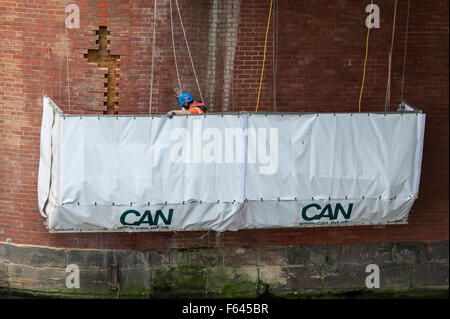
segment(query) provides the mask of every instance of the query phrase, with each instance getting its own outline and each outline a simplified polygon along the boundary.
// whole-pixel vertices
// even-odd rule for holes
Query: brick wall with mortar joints
[[[380,227],[337,227],[305,229],[249,230],[219,234],[212,232],[195,232],[128,234],[49,234],[42,224],[43,220],[38,212],[36,192],[42,105],[41,94],[46,92],[64,111],[69,112],[63,1],[41,1],[31,3],[24,1],[2,1],[0,5],[2,44],[0,48],[0,174],[0,242],[11,238],[13,242],[65,247],[130,248],[262,245],[397,241],[413,240],[434,241],[448,238],[448,19],[444,13],[448,11],[448,1],[412,1],[409,30],[405,91],[405,98],[427,114],[424,152],[419,197],[410,213],[409,224]],[[364,4],[348,3],[282,1],[278,7],[279,33],[277,88],[277,111],[356,111],[361,81],[366,32]],[[80,29],[67,29],[69,55],[70,113],[103,113],[105,71],[87,63],[84,54],[97,47],[95,32],[104,19],[111,34],[109,38],[111,54],[120,55],[119,112],[123,114],[144,114],[148,112],[153,18],[153,1],[85,1],[78,3],[81,14]],[[260,74],[269,1],[253,0],[240,3],[239,31],[234,64],[231,93],[235,110],[254,110]],[[362,104],[362,111],[379,111],[384,109],[385,88],[387,75],[387,60],[392,28],[393,1],[378,2],[381,10],[381,28],[371,31],[366,82]],[[177,86],[171,43],[168,3],[158,1],[153,104],[153,113],[164,113],[175,106],[172,89]],[[204,94],[208,85],[206,78],[209,18],[212,1],[179,1],[199,80]],[[392,104],[399,102],[407,3],[399,2],[392,74]],[[174,6],[175,39],[183,86],[197,94],[197,90],[176,11]],[[273,110],[272,71],[272,28],[269,33],[266,67],[259,111]],[[223,72],[224,47],[218,46],[217,73]],[[215,97],[219,103],[223,82],[218,79]],[[100,16],[100,2],[107,3],[106,14]],[[219,33],[226,28],[219,25]],[[48,49],[50,43],[50,66]]]

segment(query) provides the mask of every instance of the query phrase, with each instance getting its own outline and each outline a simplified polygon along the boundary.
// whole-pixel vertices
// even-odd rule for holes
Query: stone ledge
[[[118,293],[121,297],[152,298],[235,298],[278,297],[295,298],[303,296],[309,292],[320,295],[329,291],[361,291],[366,289],[365,282],[368,275],[365,271],[367,265],[373,263],[379,265],[381,289],[414,289],[431,286],[448,287],[448,242],[432,243],[401,243],[322,245],[267,247],[239,247],[184,249],[148,250],[57,249],[0,243],[0,288],[16,291],[30,291],[49,295],[115,297]],[[68,274],[65,268],[67,264],[77,264],[80,269],[80,289],[69,289],[64,286]],[[108,290],[109,276],[109,266],[113,263],[118,266],[118,279],[120,291]]]
[[[40,288],[57,290],[65,288],[65,281],[68,274],[67,274],[63,268],[51,267],[37,267],[20,264],[8,263],[7,267],[8,279],[8,287],[16,289],[40,289]]]
[[[65,253],[64,249],[54,248],[47,248],[39,246],[29,246],[8,244],[0,243],[0,262],[4,261],[19,264],[24,264],[40,266],[57,267],[65,267]]]
[[[449,285],[449,268],[448,261],[444,262],[427,262],[415,264],[413,265],[412,274],[412,281],[411,285],[415,287],[428,286],[434,286]]]

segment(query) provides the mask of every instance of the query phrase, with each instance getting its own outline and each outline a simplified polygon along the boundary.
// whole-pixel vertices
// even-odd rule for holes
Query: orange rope
[[[259,87],[257,101],[256,110],[255,112],[259,111],[258,110],[259,103],[263,77],[265,63],[266,57],[267,42],[268,34],[270,23],[271,14],[272,10],[273,0],[271,0],[269,14],[267,26],[266,31],[265,41],[264,50],[264,54],[262,67],[261,74],[260,83]]]
[[[361,112],[361,102],[364,85],[366,69],[367,58],[368,54],[368,49],[370,30],[370,21],[369,23],[366,41],[366,50],[364,63],[363,74],[362,84],[361,87],[359,101],[359,112]],[[372,12],[373,4],[373,0],[371,0],[370,15]]]

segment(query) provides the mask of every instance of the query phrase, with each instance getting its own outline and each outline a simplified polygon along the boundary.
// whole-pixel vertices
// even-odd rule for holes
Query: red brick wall
[[[419,198],[414,205],[407,225],[311,228],[305,229],[251,230],[224,233],[204,232],[50,234],[45,228],[37,206],[37,185],[40,127],[42,111],[42,93],[49,95],[67,113],[100,113],[104,111],[106,72],[87,62],[83,54],[96,47],[95,31],[99,25],[108,25],[111,54],[120,55],[119,86],[119,112],[141,114],[149,112],[153,11],[153,1],[92,1],[69,1],[80,6],[81,15],[80,28],[67,30],[66,40],[64,1],[10,1],[0,0],[0,242],[11,238],[13,243],[33,244],[58,247],[135,248],[186,247],[232,245],[287,245],[321,243],[448,240],[448,0],[411,0],[411,7],[404,93],[406,100],[424,111],[427,115],[423,162]],[[268,39],[267,57],[259,110],[296,111],[357,111],[362,76],[366,34],[365,7],[371,1],[307,1],[283,0],[275,8]],[[231,1],[209,1],[205,0],[179,1],[203,95],[214,99],[207,102],[217,111],[224,100],[226,53],[230,20],[225,17]],[[230,85],[228,110],[255,110],[270,0],[245,0],[240,3],[237,45],[233,61],[233,77],[227,81]],[[388,56],[391,37],[394,0],[379,0],[381,29],[371,29],[365,88],[362,103],[362,111],[384,111]],[[158,2],[152,113],[166,112],[174,106],[172,88],[178,87],[172,51],[168,0]],[[407,5],[407,1],[399,1],[392,73],[392,111],[399,102],[400,97]],[[177,15],[174,10],[175,38],[183,88],[198,94]],[[278,24],[277,46],[273,47],[273,27],[276,20]],[[211,18],[216,9],[216,29],[211,28]],[[213,74],[207,61],[216,61]],[[66,63],[66,43],[68,48],[68,69]],[[277,65],[276,77],[273,72],[275,60]]]

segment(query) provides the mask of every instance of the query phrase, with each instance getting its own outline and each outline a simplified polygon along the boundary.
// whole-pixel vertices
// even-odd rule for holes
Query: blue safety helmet
[[[188,93],[184,93],[179,96],[178,101],[180,107],[188,107],[188,103],[192,102],[194,99],[192,95]],[[186,105],[184,104],[187,103]]]

